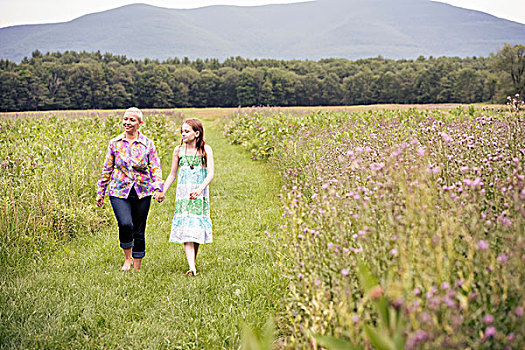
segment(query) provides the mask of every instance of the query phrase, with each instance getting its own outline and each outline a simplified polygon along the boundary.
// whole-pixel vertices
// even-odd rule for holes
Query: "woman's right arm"
[[[180,146],[176,146],[173,153],[172,161],[172,165],[170,173],[164,183],[164,192],[162,193],[166,194],[169,189],[176,178],[177,176],[178,167],[179,159],[179,152]]]
[[[103,164],[101,176],[100,180],[97,183],[98,188],[96,202],[97,206],[101,207],[103,206],[104,198],[107,186],[111,178],[114,168],[114,154],[110,143],[108,147],[105,160]]]

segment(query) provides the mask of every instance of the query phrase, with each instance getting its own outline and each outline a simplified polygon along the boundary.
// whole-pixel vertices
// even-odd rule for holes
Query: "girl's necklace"
[[[187,160],[187,162],[191,170],[192,169],[193,171],[194,167],[191,163],[190,165],[190,163],[188,159],[189,158],[186,158]],[[185,148],[185,156],[187,157],[187,146]],[[194,156],[196,156],[198,151],[198,148],[196,148],[196,150]]]

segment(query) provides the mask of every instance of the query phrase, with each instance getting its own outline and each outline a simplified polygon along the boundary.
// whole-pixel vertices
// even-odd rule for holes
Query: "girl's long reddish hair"
[[[181,134],[182,132],[182,126],[183,124],[187,124],[191,127],[194,132],[199,132],[199,136],[196,140],[196,146],[199,153],[202,154],[203,163],[203,167],[206,167],[207,161],[207,155],[205,149],[204,131],[202,123],[199,119],[195,118],[193,118],[185,120],[181,126]],[[183,140],[181,138],[181,145],[183,144]]]

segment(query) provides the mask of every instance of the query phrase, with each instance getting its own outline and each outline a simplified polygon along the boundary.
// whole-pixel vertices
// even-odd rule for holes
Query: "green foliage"
[[[501,50],[496,53],[493,57],[493,64],[496,70],[503,72],[505,74],[505,78],[511,80],[511,85],[509,85],[505,92],[510,95],[518,94],[521,95],[525,94],[525,45],[513,45],[506,43]]]
[[[109,54],[68,52],[43,54],[38,52],[18,64],[0,59],[0,111],[54,110],[61,109],[107,109],[133,105],[143,108],[196,107],[304,106],[403,103],[454,103],[504,102],[505,97],[522,89],[523,60],[517,63],[519,45],[514,47],[506,46],[499,53],[488,58],[468,58],[446,57],[411,60],[392,60],[379,57],[352,61],[344,59],[329,59],[314,61],[289,61],[270,59],[254,60],[237,57],[220,62],[215,59],[180,60],[176,59],[161,62],[149,59],[135,60]],[[512,67],[512,81],[507,72]]]
[[[270,350],[274,349],[275,333],[275,329],[272,318],[269,318],[264,326],[261,334],[255,330],[251,329],[250,327],[243,323],[242,330],[242,343],[241,350]]]

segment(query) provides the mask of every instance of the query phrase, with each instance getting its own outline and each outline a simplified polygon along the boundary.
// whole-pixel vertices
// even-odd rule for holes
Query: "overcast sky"
[[[86,14],[102,11],[133,3],[145,3],[161,7],[172,8],[192,8],[219,4],[240,5],[256,5],[301,2],[305,0],[155,0],[151,1],[145,0],[128,1],[124,0],[9,0],[0,0],[0,28],[14,25],[25,24],[48,23],[65,22]],[[499,17],[504,18],[525,24],[525,0],[443,0],[439,1],[461,7],[483,11]]]

